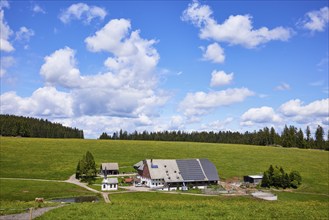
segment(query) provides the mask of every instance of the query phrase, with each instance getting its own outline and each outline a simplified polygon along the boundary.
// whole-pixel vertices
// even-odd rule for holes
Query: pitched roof
[[[146,159],[145,161],[149,170],[150,175],[151,179],[163,179],[167,182],[182,182],[205,181],[218,181],[219,179],[216,167],[207,159],[182,159],[178,160],[170,159]],[[142,161],[134,165],[135,169],[140,169]]]
[[[134,168],[142,171],[144,167],[144,165],[143,161],[140,161],[134,165],[133,166]]]
[[[102,165],[102,170],[105,170],[106,167],[106,170],[119,170],[119,168],[118,163],[104,163],[100,164]]]
[[[118,184],[118,178],[105,178],[107,179],[103,179],[102,183],[105,184],[103,183],[114,184]]]
[[[218,173],[216,168],[212,162],[207,159],[199,159],[201,166],[206,176],[209,181],[218,181],[219,179]]]
[[[154,160],[147,159],[146,162],[148,166],[150,175],[152,179],[163,179],[167,182],[179,182],[183,180],[183,179],[179,171],[178,164],[177,166],[176,160],[174,160],[152,159]]]

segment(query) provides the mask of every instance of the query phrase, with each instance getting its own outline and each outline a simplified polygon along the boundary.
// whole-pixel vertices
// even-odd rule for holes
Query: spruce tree
[[[288,174],[286,172],[283,177],[282,186],[283,189],[289,188],[290,186],[290,179]]]
[[[324,135],[324,131],[323,129],[319,124],[316,130],[315,137],[315,144],[318,149],[320,149],[324,148],[324,141],[323,137]]]
[[[263,174],[263,176],[261,184],[262,187],[270,187],[270,181],[268,171],[265,171]]]
[[[75,178],[78,179],[80,178],[80,172],[81,174],[80,167],[80,160],[79,160],[77,165]]]

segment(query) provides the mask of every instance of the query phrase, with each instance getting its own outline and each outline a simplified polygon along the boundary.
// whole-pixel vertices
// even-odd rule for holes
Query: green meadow
[[[112,204],[99,203],[95,204],[86,203],[82,204],[75,204],[51,211],[37,219],[44,220],[53,219],[81,219],[85,220],[92,219],[186,219],[328,219],[328,203],[310,200],[311,201],[278,201],[272,202],[264,201],[248,197],[222,197],[224,196],[211,197],[158,193],[135,193],[115,194],[111,195]]]
[[[179,218],[184,217],[197,219],[201,217],[210,218],[249,218],[258,216],[262,218],[293,218],[297,219],[304,216],[317,219],[328,218],[329,194],[329,152],[325,151],[300,149],[243,145],[171,142],[134,141],[92,140],[64,139],[45,139],[0,137],[0,178],[24,178],[58,180],[66,180],[74,173],[78,160],[89,150],[93,155],[97,164],[104,162],[118,162],[120,167],[124,167],[121,171],[127,172],[132,170],[130,167],[137,162],[146,158],[208,158],[216,165],[221,180],[229,180],[233,178],[242,179],[243,175],[252,174],[260,174],[272,164],[282,166],[287,173],[293,170],[299,171],[303,179],[301,187],[293,192],[276,192],[280,199],[275,202],[262,201],[248,197],[241,197],[229,198],[222,196],[210,197],[157,193],[127,193],[110,195],[112,203],[108,204],[101,202],[94,204],[88,203],[74,204],[53,210],[41,217],[41,219],[93,219],[140,218],[144,216],[151,218]],[[77,189],[76,186],[65,183],[30,181],[25,182],[21,181],[0,179],[0,191],[1,209],[4,202],[15,201],[31,201],[36,197],[43,197],[47,199],[58,197],[69,197],[73,195],[86,195],[91,193],[83,189]],[[30,192],[22,193],[16,193],[20,190]]]

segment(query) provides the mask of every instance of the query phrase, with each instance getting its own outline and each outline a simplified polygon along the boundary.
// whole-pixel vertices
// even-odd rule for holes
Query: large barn
[[[151,188],[156,188],[168,190],[182,189],[183,190],[189,187],[194,187],[203,188],[208,185],[218,184],[219,178],[217,170],[213,163],[206,159],[146,159],[135,164],[134,167],[137,171],[140,177],[141,184]]]

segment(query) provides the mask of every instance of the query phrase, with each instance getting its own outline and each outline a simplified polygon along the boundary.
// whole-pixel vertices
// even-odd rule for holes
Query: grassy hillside
[[[0,137],[0,177],[51,179],[57,179],[64,180],[74,173],[78,161],[88,149],[94,155],[96,163],[107,162],[117,162],[126,170],[130,170],[132,165],[140,160],[147,158],[209,158],[217,167],[221,179],[229,179],[237,176],[241,179],[243,175],[260,173],[267,169],[270,164],[283,166],[286,171],[296,170],[300,172],[303,178],[303,185],[297,190],[293,190],[293,193],[285,192],[277,192],[279,200],[275,202],[270,202],[247,197],[230,197],[221,196],[211,197],[158,193],[136,193],[110,194],[111,204],[107,204],[103,202],[93,203],[72,204],[58,209],[53,210],[40,217],[40,219],[136,219],[143,218],[157,219],[183,218],[198,219],[202,218],[211,219],[225,218],[234,219],[267,219],[271,218],[288,219],[328,219],[329,194],[328,190],[329,152],[322,151],[239,145],[174,142],[128,141],[111,141],[67,139],[46,139],[12,138]],[[77,187],[64,183],[21,180],[10,180],[0,179],[0,208],[5,210],[5,214],[12,209],[23,209],[34,205],[33,198],[41,196],[45,199],[76,195],[86,195],[91,193]]]
[[[1,136],[0,161],[1,168],[0,177],[15,177],[49,179],[59,179],[64,180],[74,173],[78,161],[88,149],[94,156],[96,163],[107,162],[118,162],[120,166],[131,166],[140,160],[147,158],[208,158],[216,165],[221,179],[236,177],[242,178],[243,175],[261,173],[268,168],[269,164],[282,166],[288,172],[292,170],[296,170],[300,172],[303,178],[303,183],[299,191],[329,194],[328,190],[329,152],[314,150],[293,149],[242,145],[218,144],[175,142],[131,141],[61,139],[6,138]]]

